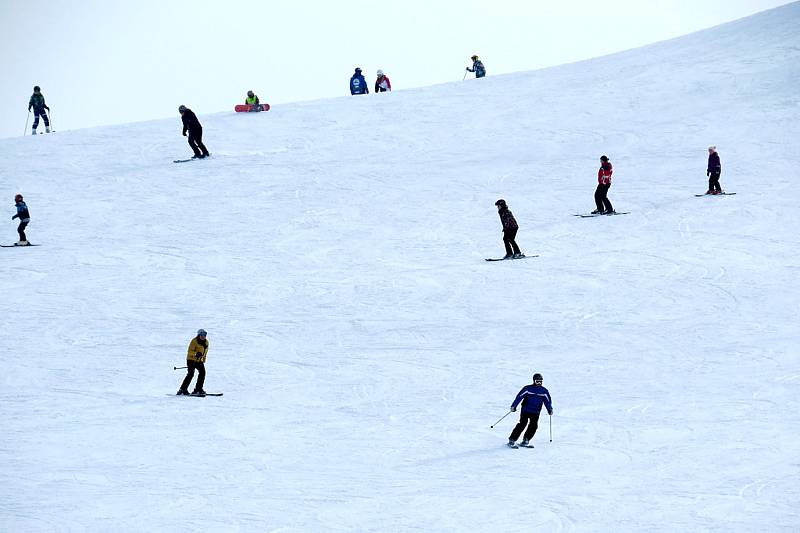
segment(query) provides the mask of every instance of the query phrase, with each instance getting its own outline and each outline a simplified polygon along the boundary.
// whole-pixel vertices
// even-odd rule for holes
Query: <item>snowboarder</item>
[[[19,218],[20,222],[17,230],[19,235],[19,242],[14,244],[18,246],[28,246],[29,244],[26,237],[25,230],[30,220],[30,215],[26,204],[23,200],[23,196],[20,194],[15,194],[15,205],[18,213],[12,216],[12,220]]]
[[[602,214],[611,215],[615,213],[611,202],[608,200],[607,195],[610,188],[613,171],[613,167],[607,156],[604,155],[600,157],[601,165],[598,171],[598,185],[595,192],[595,200],[597,209],[591,214]]]
[[[33,109],[35,117],[32,127],[32,135],[36,135],[40,117],[43,119],[47,133],[51,133],[49,119],[45,111],[45,110],[49,111],[51,109],[46,105],[44,97],[39,86],[35,86],[33,89],[33,93],[30,98],[28,109],[29,113]]]
[[[192,394],[203,396],[206,394],[203,388],[205,377],[205,367],[204,365],[209,347],[209,343],[207,339],[207,332],[203,329],[198,329],[196,337],[192,339],[188,348],[187,357],[187,374],[181,385],[177,395],[189,395],[188,388],[194,376],[195,368],[198,372],[198,377],[195,388]]]
[[[210,153],[202,142],[202,127],[193,111],[188,108],[184,105],[179,105],[179,112],[181,115],[183,126],[182,136],[187,136],[188,130],[188,142],[194,153],[192,159],[209,157]]]
[[[711,146],[708,148],[709,158],[708,156],[707,175],[709,178],[709,186],[706,194],[721,194],[722,192],[721,186],[719,180],[721,173],[721,165],[720,158],[715,146]]]
[[[380,68],[376,73],[377,77],[375,85],[374,93],[392,91],[390,80],[384,73]]]
[[[368,86],[362,72],[361,68],[356,68],[353,75],[350,80],[350,90],[352,95],[369,94]]]
[[[250,111],[255,112],[259,112],[263,110],[258,97],[252,90],[247,91],[247,96],[245,104],[251,106]]]
[[[537,431],[540,412],[543,404],[546,408],[549,415],[552,416],[553,410],[550,396],[548,390],[542,386],[543,379],[541,374],[535,373],[533,376],[533,383],[522,388],[517,395],[511,406],[510,411],[515,412],[520,402],[522,402],[522,406],[520,414],[520,420],[513,430],[509,438],[507,445],[512,448],[518,448],[516,441],[524,430],[525,431],[521,445],[525,447],[530,447],[529,443]]]
[[[506,253],[503,259],[515,259],[525,257],[515,241],[515,237],[518,230],[518,225],[512,213],[509,209],[504,199],[498,199],[495,203],[498,209],[498,213],[502,224],[503,240]]]
[[[474,55],[470,57],[473,62],[472,68],[468,67],[465,69],[470,72],[474,72],[476,78],[483,78],[486,74],[485,68],[483,64],[479,59],[477,55]]]

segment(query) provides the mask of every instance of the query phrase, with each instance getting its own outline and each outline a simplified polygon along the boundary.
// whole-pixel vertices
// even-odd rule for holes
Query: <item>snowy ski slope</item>
[[[175,165],[172,160],[190,153],[175,119],[0,141],[0,188],[10,218],[14,193],[23,192],[33,218],[27,235],[38,248],[0,250],[3,330],[0,399],[0,532],[61,532],[574,531],[798,531],[800,525],[798,301],[800,2],[648,48],[556,68],[392,93],[277,106],[266,114],[199,114],[212,159]],[[541,372],[554,399],[553,443],[544,414],[532,450],[505,448],[516,415],[489,429],[535,372]],[[200,326],[210,331],[206,391],[225,391],[222,398],[175,398],[188,342]],[[626,216],[582,219],[570,215],[592,210],[596,171],[602,153],[616,166],[610,199]],[[505,198],[521,226],[517,241],[535,260],[486,263],[503,252],[495,199]],[[723,164],[722,185],[737,196],[694,198],[706,189],[706,147],[717,144]],[[7,217],[0,242],[16,241],[15,225]]]

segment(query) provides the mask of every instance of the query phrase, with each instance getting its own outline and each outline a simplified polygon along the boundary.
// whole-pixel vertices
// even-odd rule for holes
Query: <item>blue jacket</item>
[[[362,94],[369,94],[368,86],[363,74],[354,74],[351,78],[350,83],[350,87],[351,95]]]
[[[550,396],[547,389],[540,385],[531,384],[523,387],[517,395],[511,407],[516,408],[519,403],[522,402],[522,407],[521,411],[524,413],[534,413],[539,414],[544,403],[549,414],[552,414],[552,405]]]
[[[23,222],[29,221],[30,217],[28,209],[26,204],[23,200],[18,202],[16,202],[17,214],[12,217],[12,219],[19,218]]]

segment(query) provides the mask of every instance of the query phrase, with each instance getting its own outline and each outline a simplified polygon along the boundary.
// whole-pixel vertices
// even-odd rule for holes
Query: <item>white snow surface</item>
[[[0,532],[520,531],[800,531],[800,367],[798,326],[800,2],[699,33],[600,59],[544,70],[398,92],[279,106],[264,114],[199,114],[212,159],[177,165],[171,160],[188,154],[179,118],[0,141],[0,176],[4,198],[23,192],[33,217],[27,235],[39,248],[0,248],[3,330],[0,399]],[[505,448],[516,414],[490,429],[534,372],[541,372],[553,398],[552,443],[545,413],[531,450]],[[223,398],[175,398],[189,341],[200,326],[209,331],[206,391],[224,391]],[[494,200],[505,197],[521,226],[517,241],[537,259],[486,263],[504,252]],[[616,167],[609,199],[624,216],[583,219],[571,215],[592,210],[598,158],[604,153]],[[706,189],[706,147],[717,144],[723,164],[722,185],[737,196],[695,198]],[[6,219],[3,244],[16,240],[15,225]]]

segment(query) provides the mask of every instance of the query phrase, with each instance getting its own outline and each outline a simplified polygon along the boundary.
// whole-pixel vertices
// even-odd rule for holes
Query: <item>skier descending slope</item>
[[[485,77],[486,73],[485,68],[483,64],[479,59],[477,55],[473,55],[471,58],[473,62],[472,68],[468,67],[465,69],[469,72],[474,72],[476,78],[480,78]]]
[[[20,194],[16,194],[15,199],[15,206],[18,213],[12,216],[12,220],[19,218],[20,222],[17,230],[19,235],[19,242],[16,243],[17,246],[28,246],[29,244],[26,237],[25,229],[30,221],[30,215],[26,204],[23,200],[23,196]]]
[[[709,186],[706,194],[722,194],[722,189],[719,180],[721,173],[721,162],[715,146],[711,146],[708,148],[709,158],[708,156],[707,175],[709,178]]]
[[[520,445],[524,447],[533,447],[530,443],[538,428],[538,421],[542,405],[546,407],[549,415],[552,416],[553,410],[550,396],[548,390],[542,386],[543,379],[541,374],[535,373],[533,376],[533,383],[524,387],[520,390],[511,406],[511,411],[514,412],[521,401],[522,405],[520,416],[520,420],[513,430],[506,445],[511,448],[518,448],[516,441],[524,430],[525,432],[522,441]]]
[[[187,374],[182,383],[177,395],[189,395],[188,388],[194,376],[195,368],[198,372],[198,379],[192,395],[205,396],[205,392],[203,388],[205,377],[205,367],[204,365],[209,347],[209,343],[207,339],[207,333],[204,329],[200,329],[190,343],[187,353]]]
[[[503,238],[506,254],[503,259],[518,259],[526,256],[520,250],[515,240],[518,229],[518,225],[512,213],[509,209],[504,199],[498,199],[495,204],[498,209],[498,213],[502,224]]]
[[[362,73],[362,69],[357,67],[355,70],[353,75],[350,80],[350,89],[351,95],[355,95],[368,94],[369,92],[367,83]]]
[[[194,153],[192,159],[204,158],[210,155],[202,140],[202,136],[203,132],[202,127],[192,110],[183,105],[179,105],[179,112],[181,115],[183,126],[182,136],[187,136],[188,130],[188,142]]]
[[[42,94],[39,86],[35,86],[33,89],[33,95],[30,97],[28,110],[29,112],[33,109],[35,117],[32,127],[32,135],[36,135],[40,116],[43,120],[46,128],[46,133],[50,133],[50,123],[47,114],[45,110],[49,111],[51,109],[46,105],[44,97]]]
[[[597,209],[591,214],[603,214],[610,215],[615,214],[613,207],[607,196],[608,192],[610,188],[613,171],[612,165],[607,156],[604,155],[600,157],[601,165],[598,171],[598,185],[595,192],[595,200]]]

